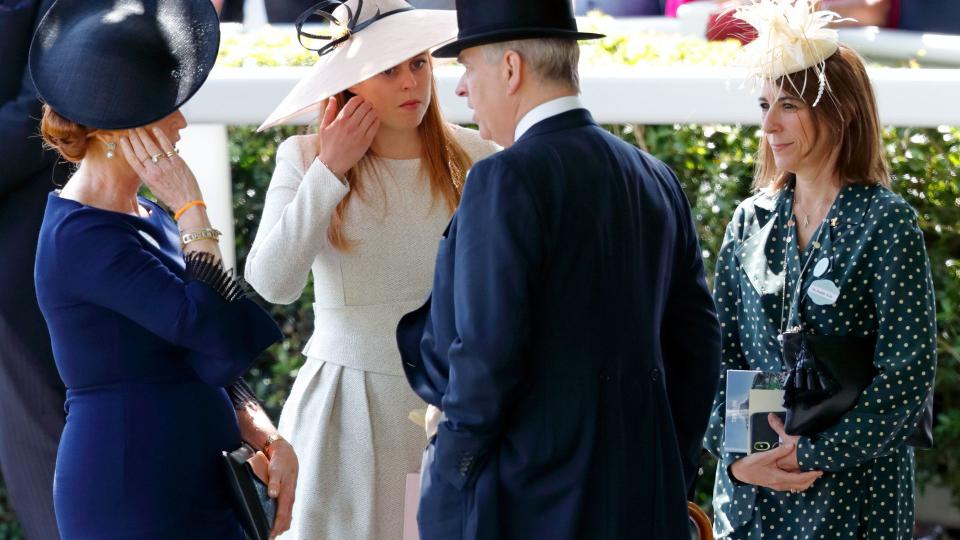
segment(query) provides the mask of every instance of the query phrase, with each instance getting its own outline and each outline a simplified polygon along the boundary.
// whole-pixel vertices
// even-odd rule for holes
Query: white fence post
[[[181,134],[181,140],[178,144],[182,157],[187,163],[197,178],[205,200],[209,217],[214,228],[219,230],[224,234],[219,241],[225,268],[235,268],[236,261],[232,191],[227,133],[226,125],[207,124],[189,125]]]

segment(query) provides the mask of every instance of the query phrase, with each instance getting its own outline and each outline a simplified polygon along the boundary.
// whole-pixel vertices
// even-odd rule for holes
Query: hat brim
[[[370,78],[412,57],[448,42],[457,36],[456,12],[451,10],[415,9],[395,14],[378,21],[352,36],[344,45],[321,57],[306,76],[301,79],[259,127],[259,131],[282,124],[310,112],[316,112],[317,105],[328,98]]]
[[[462,50],[472,47],[494,43],[519,39],[548,38],[564,38],[576,40],[587,40],[603,38],[605,34],[592,33],[569,30],[541,28],[512,28],[508,29],[487,32],[463,37],[434,51],[433,56],[439,58],[450,58],[457,57]]]
[[[178,47],[172,52],[182,65],[190,67],[173,84],[173,91],[168,95],[157,95],[140,101],[135,106],[125,107],[118,102],[94,111],[88,98],[78,94],[70,84],[64,84],[63,76],[75,76],[49,58],[56,57],[57,48],[74,46],[62,39],[66,32],[59,31],[67,21],[76,21],[91,13],[115,7],[116,0],[56,1],[41,20],[33,39],[28,60],[30,74],[40,99],[63,117],[80,124],[97,129],[118,130],[144,126],[162,119],[179,109],[194,96],[206,81],[216,61],[220,43],[219,18],[211,1],[190,2],[190,21],[178,20],[169,27],[182,33],[193,30],[200,40],[177,39]],[[136,74],[114,73],[115,77],[136,77]],[[150,63],[145,62],[146,70]]]

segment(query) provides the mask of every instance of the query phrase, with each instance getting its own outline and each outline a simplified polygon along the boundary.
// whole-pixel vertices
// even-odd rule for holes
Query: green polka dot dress
[[[719,459],[714,492],[715,532],[719,539],[911,539],[914,519],[914,454],[904,442],[916,424],[934,378],[936,359],[936,327],[934,297],[928,259],[914,210],[901,198],[882,186],[848,185],[842,189],[819,230],[819,247],[812,240],[801,253],[791,223],[793,190],[789,188],[775,194],[761,193],[741,203],[729,225],[718,259],[714,293],[723,334],[723,374],[705,439],[705,447]],[[723,452],[726,369],[781,371],[778,337],[804,264],[800,293],[804,297],[799,309],[805,327],[818,335],[878,335],[874,361],[879,373],[854,407],[835,425],[812,439],[802,437],[797,448],[801,470],[823,470],[826,474],[800,495],[731,483],[726,467],[744,455]],[[835,302],[814,301],[807,291],[815,280],[827,280],[839,288]],[[787,309],[783,309],[785,286]],[[796,315],[790,326],[800,321]]]

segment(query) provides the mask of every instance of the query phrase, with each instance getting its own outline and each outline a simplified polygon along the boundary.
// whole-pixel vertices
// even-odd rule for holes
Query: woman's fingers
[[[379,118],[372,109],[364,118],[360,124],[359,129],[361,134],[365,136],[369,136],[370,129],[376,122],[378,124]]]
[[[333,96],[326,100],[325,106],[321,108],[319,129],[324,129],[332,123],[337,116],[338,108],[336,100]]]
[[[119,141],[121,152],[124,158],[138,176],[142,178],[146,175],[146,170],[143,164],[137,156],[135,150],[127,136],[122,136]]]
[[[772,429],[780,436],[781,440],[785,440],[788,436],[785,430],[784,424],[780,419],[778,415],[773,413],[768,413],[768,422]]]
[[[773,449],[759,453],[763,462],[769,464],[774,464],[781,459],[789,455],[794,449],[794,445],[787,443],[779,446]],[[759,454],[751,454],[755,456]]]
[[[810,487],[823,474],[821,471],[793,472],[782,470],[778,465],[778,461],[790,455],[796,447],[792,444],[788,443],[768,451],[752,454],[738,461],[740,470],[736,473],[738,480],[780,491],[802,491]]]
[[[277,499],[277,509],[272,529],[270,535],[274,537],[289,529],[292,521],[292,509],[294,498],[293,490],[282,490]]]
[[[129,136],[124,138],[132,148],[133,154],[137,160],[137,164],[134,169],[143,182],[147,184],[150,189],[154,191],[159,187],[156,182],[162,177],[163,172],[157,164],[153,163],[147,150],[143,143],[143,139],[134,132],[131,131]],[[161,193],[154,193],[159,197],[161,197]]]
[[[359,126],[363,124],[365,120],[371,116],[371,115],[375,116],[376,114],[374,110],[372,105],[367,102],[365,102],[358,107],[353,116],[356,125]]]
[[[366,117],[372,113],[372,106],[365,102],[362,102],[348,113],[346,107],[342,111],[338,120],[339,127],[341,127],[346,135],[353,135],[359,133],[363,133],[359,128]]]
[[[798,436],[787,434],[784,423],[777,414],[771,413],[768,416],[768,422],[771,427],[778,435],[782,443],[790,443],[794,445],[798,444],[799,438]]]
[[[152,132],[160,147],[160,150],[167,154],[175,153],[175,148],[173,144],[166,135],[161,129],[157,127],[153,127]],[[165,156],[168,157],[173,157],[171,156]]]
[[[142,165],[147,159],[148,161],[150,155],[144,146],[140,138],[134,130],[130,130],[126,137],[133,149],[135,156]]]
[[[791,473],[776,469],[771,472],[770,478],[771,482],[769,487],[778,491],[803,491],[807,489],[818,479],[822,476],[822,472],[817,471]]]
[[[372,143],[381,124],[380,118],[377,118],[368,129],[365,135],[365,141],[368,146]]]
[[[162,159],[164,153],[148,132],[143,128],[137,128],[136,133],[148,154],[151,159],[159,155]]]
[[[289,529],[292,519],[292,510],[295,497],[296,482],[297,478],[295,469],[287,470],[292,465],[281,459],[272,459],[270,465],[270,483],[268,488],[269,496],[277,498],[277,510],[271,530],[271,539]],[[281,463],[287,463],[286,467]]]
[[[351,117],[354,113],[365,101],[359,96],[354,96],[349,100],[343,108],[342,108],[337,116],[340,119],[347,118]]]
[[[159,159],[158,164],[160,168],[167,172],[175,172],[181,166],[185,166],[185,162],[180,159],[172,143],[161,129],[157,127],[153,127],[151,131],[159,146],[158,151],[163,154]]]

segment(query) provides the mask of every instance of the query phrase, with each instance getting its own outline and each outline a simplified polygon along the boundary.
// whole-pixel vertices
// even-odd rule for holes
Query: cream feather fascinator
[[[748,4],[739,6],[733,16],[756,28],[757,38],[742,48],[738,63],[751,71],[754,76],[762,80],[776,80],[786,75],[817,67],[819,91],[813,106],[817,105],[827,84],[824,73],[825,61],[839,49],[839,36],[837,31],[828,27],[832,23],[853,20],[844,18],[832,11],[817,10],[818,0],[750,0]]]

